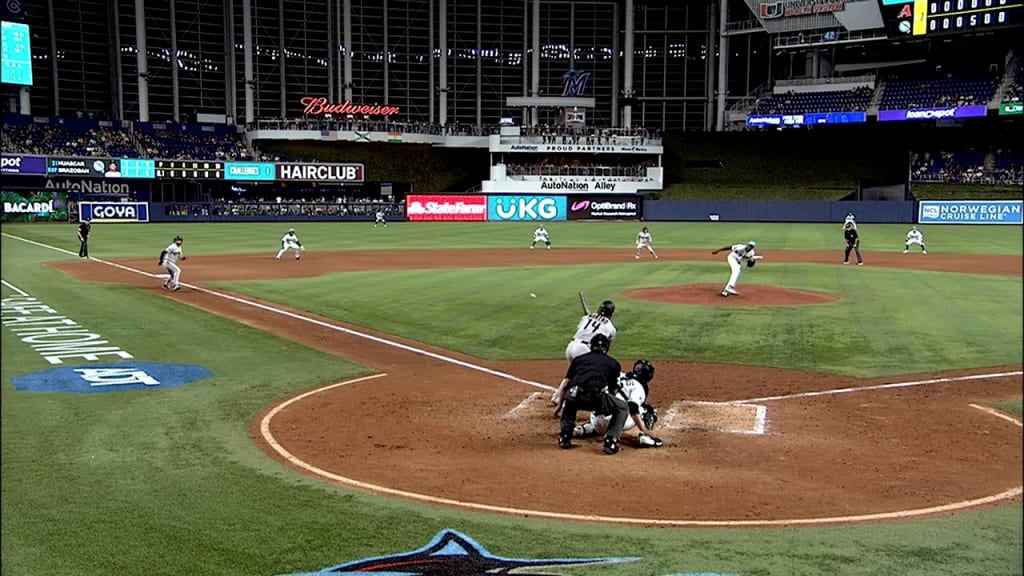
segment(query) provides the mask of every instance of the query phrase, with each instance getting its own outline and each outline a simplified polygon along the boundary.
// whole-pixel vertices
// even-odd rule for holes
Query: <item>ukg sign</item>
[[[406,218],[411,221],[487,221],[487,197],[483,195],[478,196],[460,195],[409,195],[406,199]]]

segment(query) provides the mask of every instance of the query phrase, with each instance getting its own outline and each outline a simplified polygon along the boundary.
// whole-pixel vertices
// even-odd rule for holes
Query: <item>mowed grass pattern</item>
[[[758,530],[642,529],[520,520],[411,504],[343,490],[299,475],[270,460],[248,439],[248,423],[259,410],[280,399],[317,386],[369,373],[368,369],[137,289],[80,282],[43,266],[48,261],[75,258],[47,247],[77,251],[73,225],[3,226],[2,278],[146,361],[196,363],[213,371],[214,378],[176,389],[94,395],[26,393],[15,390],[9,379],[52,367],[4,327],[2,339],[2,574],[7,575],[271,575],[313,571],[355,559],[407,551],[425,544],[439,530],[451,527],[471,536],[496,554],[514,557],[640,556],[641,562],[562,570],[567,574],[659,576],[711,572],[748,575],[903,574],[916,576],[1022,574],[1022,524],[1019,504],[932,520],[849,527]],[[723,262],[628,262],[618,265],[539,266],[332,274],[324,277],[273,282],[225,283],[223,287],[485,358],[557,358],[579,314],[576,291],[617,300],[620,356],[736,362],[733,345],[748,346],[742,362],[860,376],[884,376],[1021,363],[1021,278],[801,264],[759,266],[740,281],[831,293],[841,297],[838,303],[803,307],[713,309],[642,302],[620,296],[630,288],[724,281],[728,270]],[[314,257],[316,250],[528,247],[533,224],[393,224],[383,231],[366,224],[298,224],[294,225]],[[185,236],[187,254],[273,253],[288,224],[153,225],[96,225],[91,253],[102,258],[155,257],[176,233]],[[765,250],[837,250],[838,225],[650,223],[657,247],[714,248],[752,238]],[[1021,227],[947,227],[925,229],[930,250],[1021,255]],[[554,247],[632,249],[637,223],[591,224],[550,224]],[[866,250],[899,250],[907,227],[863,225]],[[1020,414],[1020,401],[1002,407]]]

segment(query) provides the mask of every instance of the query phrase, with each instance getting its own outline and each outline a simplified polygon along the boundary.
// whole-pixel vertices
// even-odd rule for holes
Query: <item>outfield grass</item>
[[[2,296],[25,291],[146,361],[199,364],[215,373],[207,380],[173,389],[91,395],[30,393],[14,390],[10,378],[52,367],[4,328],[2,339],[2,575],[275,575],[317,570],[351,560],[418,549],[443,528],[459,529],[498,555],[521,558],[639,556],[642,562],[560,570],[566,574],[659,576],[711,572],[752,576],[899,574],[908,576],[1021,575],[1024,526],[1020,504],[929,520],[832,528],[737,530],[615,528],[490,516],[368,496],[312,480],[272,462],[248,438],[248,425],[256,412],[277,400],[317,386],[369,372],[366,368],[199,311],[147,291],[77,281],[42,265],[49,261],[75,259],[48,246],[78,251],[73,225],[2,226]],[[864,268],[853,280],[840,267],[803,264],[758,268],[743,281],[837,293],[839,304],[774,310],[710,310],[618,299],[621,354],[629,358],[641,351],[665,358],[727,360],[721,348],[740,342],[752,346],[751,364],[805,368],[840,374],[880,376],[1021,362],[1021,278]],[[336,318],[477,355],[504,358],[558,358],[576,316],[575,292],[583,287],[596,298],[637,287],[725,280],[725,263],[628,262],[628,266],[576,266],[349,273],[311,279],[225,284],[232,288]],[[529,245],[532,224],[396,224],[383,231],[361,224],[298,224],[297,231],[314,258],[316,250],[508,247]],[[186,254],[274,253],[287,224],[109,225],[96,224],[90,251],[100,258],[155,257],[176,233],[184,235]],[[656,247],[715,248],[754,237],[766,253],[789,249],[840,250],[838,225],[654,223]],[[925,226],[930,251],[1022,255],[1021,227]],[[631,249],[637,224],[550,224],[554,246]],[[907,226],[864,225],[865,250],[900,250]],[[999,407],[1020,414],[1018,399]]]

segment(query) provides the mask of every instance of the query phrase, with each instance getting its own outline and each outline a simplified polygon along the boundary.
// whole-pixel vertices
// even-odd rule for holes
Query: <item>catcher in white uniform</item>
[[[292,228],[281,238],[281,247],[274,259],[280,260],[282,256],[287,250],[295,250],[295,259],[299,260],[304,249],[293,228]]]
[[[755,262],[763,257],[755,254],[756,241],[751,240],[744,244],[737,244],[720,248],[712,251],[712,254],[717,254],[722,251],[726,250],[730,250],[727,261],[731,269],[730,277],[725,289],[720,293],[724,297],[731,295],[740,295],[736,289],[736,285],[741,274],[744,261],[748,267],[753,267]]]
[[[183,238],[179,235],[174,238],[171,244],[166,247],[161,253],[159,258],[158,265],[163,266],[168,272],[168,279],[164,282],[163,287],[174,291],[180,290],[179,282],[181,271],[177,263],[179,259],[182,261],[187,260],[182,250]]]
[[[652,255],[654,259],[658,258],[652,244],[653,239],[648,227],[644,226],[638,234],[636,240],[636,253],[635,258],[639,259],[643,250],[645,249]]]
[[[663,445],[663,441],[652,434],[652,430],[658,418],[656,409],[647,402],[650,381],[654,378],[654,367],[648,360],[636,360],[630,373],[621,373],[618,382],[618,390],[612,393],[627,402],[630,418],[625,421],[623,431],[636,428],[639,432],[637,443],[639,447],[659,447]],[[612,416],[592,413],[588,422],[576,426],[573,433],[574,439],[596,435],[605,435]]]
[[[530,250],[534,249],[535,245],[539,243],[544,243],[549,250],[551,247],[548,230],[541,224],[533,231],[533,240],[530,246]]]
[[[922,254],[928,254],[925,244],[923,233],[914,225],[907,234],[903,254],[907,254],[910,250],[910,246],[916,244],[921,246]]]

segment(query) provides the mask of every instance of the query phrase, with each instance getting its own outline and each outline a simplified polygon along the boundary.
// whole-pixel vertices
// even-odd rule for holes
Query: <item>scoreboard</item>
[[[1024,0],[879,0],[882,14],[890,37],[924,37],[941,34],[979,32],[1003,27],[1020,26],[1024,20]]]
[[[225,163],[221,161],[191,160],[155,160],[155,178],[182,179],[224,179],[224,171]]]

